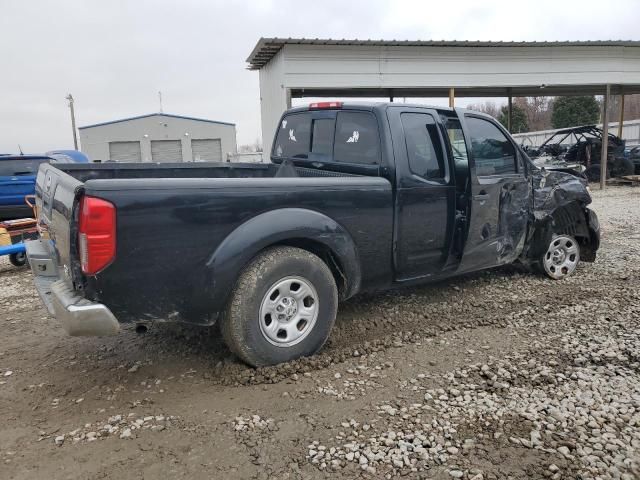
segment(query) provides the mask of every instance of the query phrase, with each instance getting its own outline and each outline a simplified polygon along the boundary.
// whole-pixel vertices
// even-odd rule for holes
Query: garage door
[[[180,140],[159,140],[157,141],[151,141],[151,147],[152,161],[157,162],[183,162],[181,142]]]
[[[109,142],[109,159],[114,161],[123,162],[139,162],[142,160],[140,142],[134,141],[124,141],[120,142]]]
[[[192,147],[192,157],[193,161],[222,162],[222,151],[220,139],[192,139],[191,145]]]

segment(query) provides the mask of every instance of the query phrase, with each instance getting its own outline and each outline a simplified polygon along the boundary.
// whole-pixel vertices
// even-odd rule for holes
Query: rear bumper
[[[58,319],[66,332],[72,336],[102,336],[113,335],[119,332],[120,324],[112,313],[105,305],[87,300],[76,293],[58,274],[58,267],[49,254],[43,240],[33,240],[25,242],[27,257],[33,273],[35,285],[42,301],[51,315]]]

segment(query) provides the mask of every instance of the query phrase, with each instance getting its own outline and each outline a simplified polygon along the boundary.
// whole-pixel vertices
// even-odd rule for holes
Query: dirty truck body
[[[538,170],[495,119],[470,111],[395,104],[344,104],[329,102],[291,110],[283,114],[273,145],[272,164],[143,164],[43,165],[38,173],[36,191],[42,240],[28,243],[27,252],[41,298],[71,336],[116,334],[123,322],[180,321],[203,325],[219,323],[226,342],[242,359],[253,365],[266,365],[314,353],[325,342],[335,318],[338,301],[362,292],[426,282],[515,262],[547,265],[546,273],[556,279],[571,273],[578,260],[594,261],[599,242],[599,228],[583,178],[569,171]],[[550,246],[556,237],[565,242],[557,248]]]

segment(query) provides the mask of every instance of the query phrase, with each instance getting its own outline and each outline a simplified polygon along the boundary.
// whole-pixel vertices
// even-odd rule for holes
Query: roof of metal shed
[[[527,47],[588,46],[604,47],[609,46],[629,46],[640,47],[640,41],[628,40],[599,40],[577,41],[461,41],[453,40],[449,41],[423,40],[378,40],[368,39],[364,40],[354,39],[323,39],[317,38],[313,39],[301,38],[265,38],[260,38],[246,61],[250,70],[258,70],[268,63],[284,45],[322,45],[361,46],[404,46],[427,47]]]
[[[131,117],[109,121],[100,123],[82,126],[78,127],[79,130],[113,124],[118,123],[146,118],[154,116],[162,116],[172,118],[196,121],[210,123],[232,126],[235,126],[235,123],[231,123],[213,120],[199,118],[179,115],[158,112],[154,113]]]

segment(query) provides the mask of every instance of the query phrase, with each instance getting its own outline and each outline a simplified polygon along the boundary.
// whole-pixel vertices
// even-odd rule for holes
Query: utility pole
[[[64,98],[68,99],[71,116],[71,120],[73,133],[74,145],[74,149],[78,151],[78,143],[77,138],[76,125],[74,107],[74,100],[71,94],[69,94]]]
[[[158,111],[161,113],[163,113],[162,96],[162,92],[160,91],[158,91],[159,103],[160,110]]]

